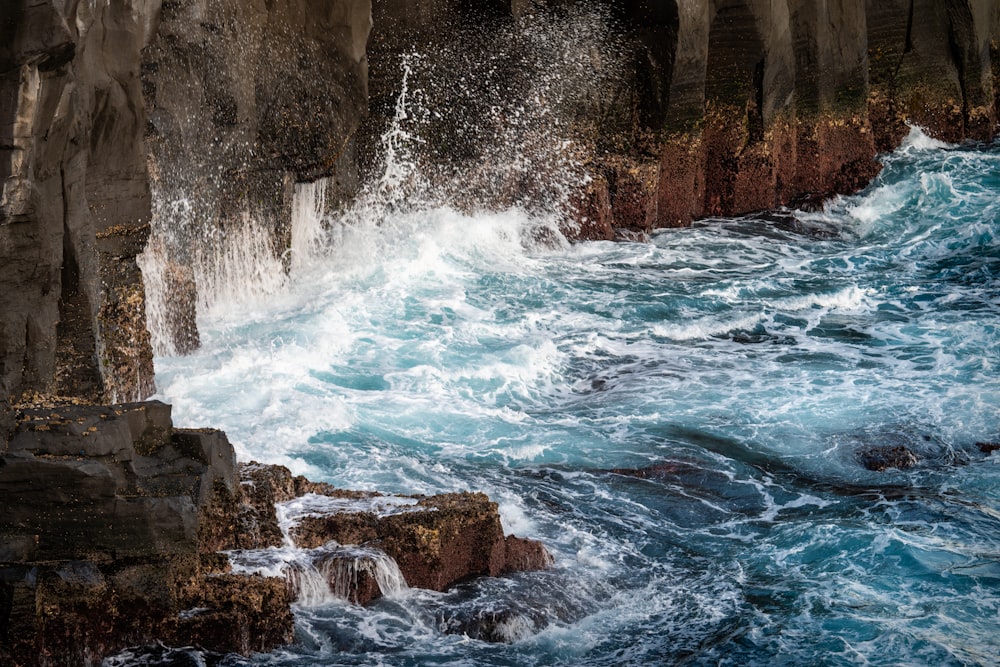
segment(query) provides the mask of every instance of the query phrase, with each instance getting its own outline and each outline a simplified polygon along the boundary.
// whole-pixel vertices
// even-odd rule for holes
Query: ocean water
[[[341,487],[403,494],[482,490],[498,502],[506,531],[544,541],[556,559],[550,570],[471,582],[443,594],[400,587],[367,608],[321,594],[296,607],[296,644],[272,653],[223,663],[292,667],[347,665],[1000,665],[1000,453],[986,454],[976,444],[1000,439],[1000,146],[945,146],[915,130],[870,187],[856,196],[837,198],[821,212],[781,211],[660,232],[647,243],[564,242],[555,215],[532,210],[472,211],[440,203],[365,207],[338,216],[304,215],[291,275],[279,287],[240,301],[221,300],[201,313],[202,349],[189,356],[156,359],[158,398],[172,403],[175,424],[225,429],[241,459],[274,463]],[[859,458],[868,447],[903,445],[919,458],[912,468],[869,472]],[[468,637],[476,618],[500,618],[497,644]]]

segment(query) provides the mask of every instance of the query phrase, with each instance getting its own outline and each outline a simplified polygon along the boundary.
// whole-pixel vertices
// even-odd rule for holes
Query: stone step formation
[[[378,494],[345,490],[295,477],[284,467],[252,463],[239,465],[224,432],[173,428],[169,406],[155,401],[107,406],[70,405],[24,409],[0,461],[0,495],[6,507],[0,518],[0,658],[17,665],[44,664],[43,655],[64,664],[85,664],[136,644],[196,645],[212,651],[243,653],[266,651],[292,640],[292,605],[300,594],[294,567],[276,577],[234,569],[224,551],[243,552],[281,546],[285,538],[275,507],[306,496],[348,501],[302,519],[291,532],[295,543],[328,574],[346,570],[331,567],[329,561],[346,559],[349,545],[366,545],[353,557],[363,562],[379,552],[396,561],[407,586],[442,590],[476,575],[494,576],[547,567],[553,561],[541,543],[504,535],[496,505],[482,494],[468,493],[404,499],[417,510],[387,515],[369,510]],[[374,569],[361,565],[351,582],[328,580],[332,595],[346,586],[349,600],[362,605],[381,595]]]

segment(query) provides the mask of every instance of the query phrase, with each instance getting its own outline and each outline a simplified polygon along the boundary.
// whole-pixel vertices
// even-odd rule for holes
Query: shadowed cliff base
[[[564,145],[587,175],[567,211],[567,234],[577,238],[636,238],[656,228],[685,225],[700,217],[733,215],[791,205],[814,206],[833,195],[853,192],[865,186],[880,170],[876,153],[896,148],[912,122],[944,141],[989,140],[994,134],[996,114],[991,40],[999,25],[995,3],[855,2],[846,3],[722,1],[679,4],[675,2],[540,2],[496,3],[489,12],[462,2],[441,0],[418,12],[399,2],[375,2],[375,25],[369,51],[371,65],[369,137],[375,137],[392,117],[400,59],[409,52],[433,54],[422,77],[410,81],[427,95],[423,104],[432,116],[420,150],[427,161],[462,174],[468,189],[486,192],[499,181],[508,183],[507,195],[484,205],[522,204],[547,173],[528,161],[520,178],[500,178],[496,161],[510,169],[509,145],[470,148],[470,141],[484,141],[498,108],[517,109],[533,86],[544,86],[548,138]],[[533,42],[511,36],[541,35]],[[450,97],[435,93],[447,87]]]

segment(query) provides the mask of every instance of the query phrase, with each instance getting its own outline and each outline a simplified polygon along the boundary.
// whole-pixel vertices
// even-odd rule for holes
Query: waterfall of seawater
[[[184,250],[189,259],[185,264],[175,248],[185,242],[170,238],[170,229],[185,229],[192,225],[178,224],[178,218],[189,218],[193,213],[181,201],[169,206],[159,206],[153,234],[146,250],[139,258],[145,284],[147,325],[151,335],[155,356],[186,353],[197,347],[197,341],[178,341],[178,335],[195,335],[184,331],[195,332],[194,316],[208,317],[237,308],[250,307],[276,294],[288,284],[289,276],[301,270],[324,245],[325,232],[323,221],[326,214],[328,179],[324,178],[313,182],[295,184],[290,209],[290,248],[283,250],[271,229],[246,212],[239,220],[230,222],[224,229],[203,230],[205,237],[195,247]],[[190,304],[178,304],[178,300],[189,300]]]
[[[358,601],[359,591],[370,584],[368,578],[377,587],[380,595],[386,597],[398,597],[409,589],[396,562],[384,552],[356,547],[335,547],[329,546],[319,550],[302,550],[297,557],[285,562],[280,571],[288,582],[296,604],[303,607],[319,607],[336,602]]]
[[[614,38],[608,15],[594,8],[566,8],[560,18],[543,13],[489,36],[475,35],[442,48],[431,59],[414,53],[403,58],[399,93],[392,118],[381,137],[379,168],[351,204],[331,217],[326,209],[327,179],[295,185],[289,220],[290,247],[284,248],[272,228],[249,209],[220,225],[186,198],[154,182],[153,239],[140,262],[146,276],[147,320],[156,355],[186,353],[195,346],[178,341],[178,331],[195,331],[193,314],[170,303],[181,290],[196,294],[197,318],[213,318],[251,310],[288,286],[289,274],[306,269],[314,255],[335,254],[349,264],[373,266],[384,246],[421,234],[420,211],[437,208],[498,214],[511,210],[531,211],[531,222],[516,232],[526,244],[563,244],[562,230],[573,224],[573,198],[589,180],[582,157],[592,152],[593,131],[579,118],[602,118],[610,112],[601,105],[618,104],[607,96],[626,51]],[[180,283],[173,279],[179,270],[191,275]]]
[[[405,511],[415,500],[407,498],[381,497],[367,501],[354,501],[308,495],[276,506],[277,520],[283,536],[283,546],[265,549],[230,551],[229,555],[234,571],[260,574],[285,578],[296,604],[301,607],[319,607],[337,602],[365,600],[374,596],[373,585],[382,597],[398,597],[409,589],[397,564],[390,556],[375,548],[355,546],[343,546],[331,543],[312,549],[299,547],[294,543],[293,530],[303,517],[339,511],[387,512]]]
[[[388,213],[385,223],[329,216],[330,240],[266,308],[204,319],[204,347],[192,356],[158,358],[157,381],[180,426],[215,425],[226,431],[243,459],[265,460],[339,487],[401,493],[483,490],[498,503],[506,530],[544,541],[557,560],[549,571],[470,582],[444,594],[416,590],[364,606],[343,604],[329,589],[330,557],[310,558],[313,606],[299,606],[296,646],[252,661],[260,665],[641,665],[660,664],[989,665],[1000,652],[1000,490],[995,444],[1000,438],[1000,359],[1000,148],[936,145],[916,130],[868,190],[814,213],[782,211],[661,232],[648,243],[526,244],[524,231],[546,219],[523,209],[468,212],[437,206]],[[879,447],[911,451],[906,469],[867,470],[864,452]],[[348,595],[372,575],[353,565],[341,580]]]

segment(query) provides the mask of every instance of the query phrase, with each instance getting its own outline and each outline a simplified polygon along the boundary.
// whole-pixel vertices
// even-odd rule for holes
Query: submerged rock
[[[976,442],[976,447],[983,453],[987,455],[993,454],[992,452],[1000,450],[1000,443],[992,442]]]
[[[438,626],[444,633],[464,635],[472,639],[496,643],[512,643],[536,634],[548,625],[547,619],[540,614],[522,611],[510,608],[480,609],[469,612],[438,618]]]
[[[858,459],[864,467],[871,471],[882,472],[891,468],[906,469],[916,465],[919,461],[918,456],[908,448],[902,445],[873,446],[862,449],[858,452]]]

